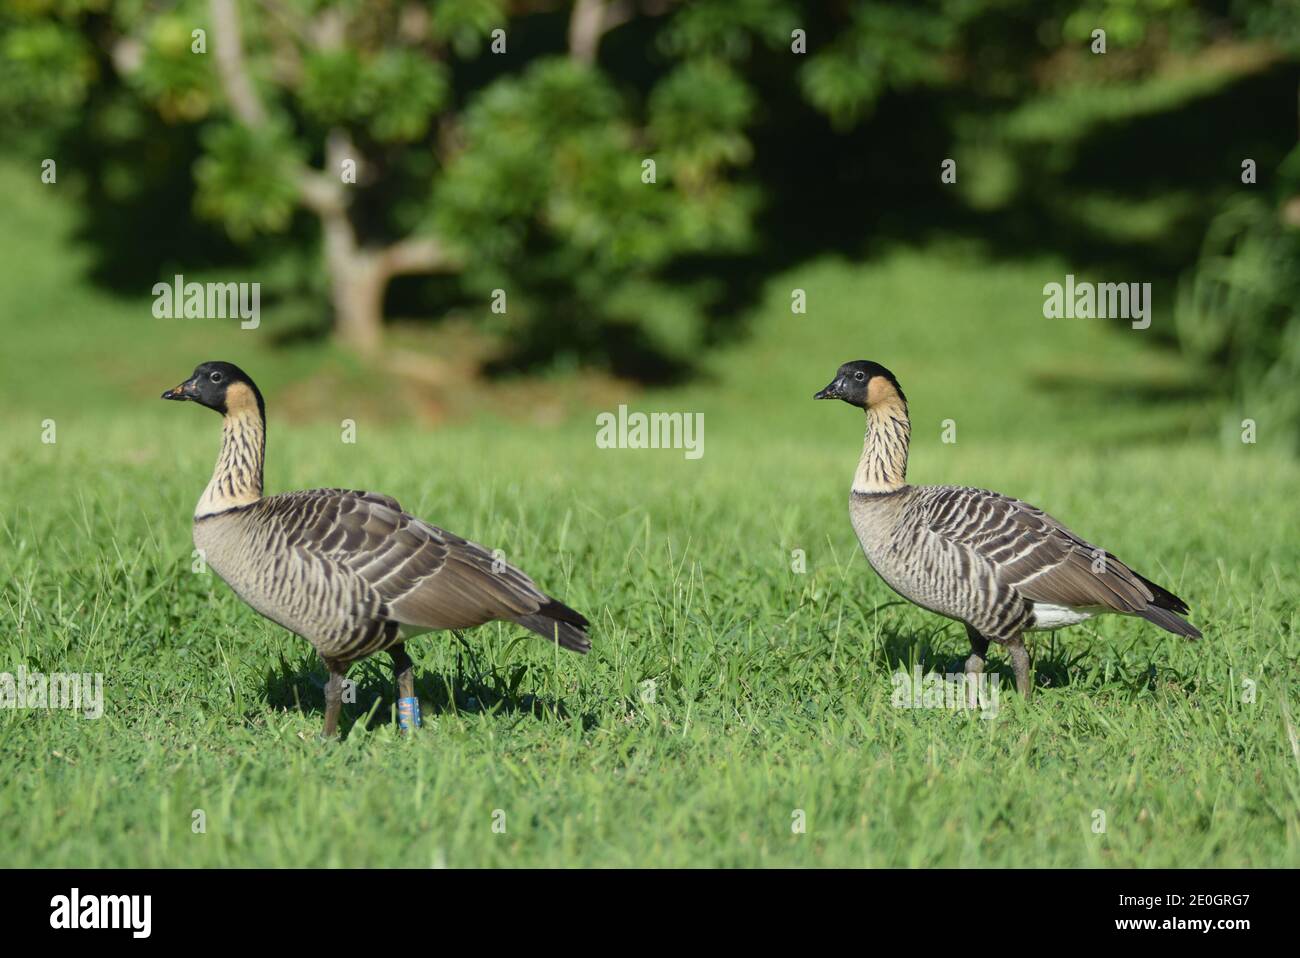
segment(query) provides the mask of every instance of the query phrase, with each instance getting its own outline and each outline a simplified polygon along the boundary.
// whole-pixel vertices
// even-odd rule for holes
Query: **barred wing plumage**
[[[1181,599],[1137,573],[1112,554],[1089,543],[1042,510],[1016,499],[984,489],[942,486],[929,488],[919,504],[925,525],[938,536],[965,547],[988,563],[999,583],[1015,590],[1027,600],[1078,609],[1099,609],[1138,615],[1177,633],[1194,638],[1201,634],[1173,613],[1188,611]]]
[[[325,560],[325,568],[345,568],[360,578],[382,603],[390,620],[412,627],[432,630],[467,628],[497,619],[515,621],[552,639],[558,627],[560,644],[585,652],[590,644],[581,630],[588,624],[584,617],[543,593],[524,572],[494,557],[488,549],[406,513],[395,499],[378,494],[340,489],[318,489],[272,496],[257,503],[267,522],[281,526],[287,548],[302,550]]]

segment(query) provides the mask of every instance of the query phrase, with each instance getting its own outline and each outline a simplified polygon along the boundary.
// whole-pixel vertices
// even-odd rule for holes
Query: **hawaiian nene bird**
[[[989,642],[1003,644],[1010,654],[1019,693],[1029,695],[1032,685],[1030,662],[1022,637],[1025,631],[1051,630],[1077,624],[1097,614],[1111,612],[1140,616],[1174,634],[1196,640],[1202,633],[1176,614],[1189,611],[1184,601],[1129,568],[1109,553],[1095,547],[1042,511],[1026,503],[987,490],[948,486],[909,486],[905,479],[911,428],[906,399],[893,373],[876,363],[862,360],[842,364],[833,381],[812,398],[839,399],[866,411],[867,433],[850,494],[850,519],[871,567],[894,591],[922,607],[965,624],[972,650],[964,668],[969,675],[982,673]]]
[[[163,394],[164,399],[195,401],[224,415],[222,444],[214,472],[194,511],[193,540],[208,564],[253,609],[312,643],[328,670],[324,735],[336,735],[345,672],[353,662],[386,649],[392,657],[399,693],[399,713],[404,728],[420,724],[411,663],[403,645],[410,637],[434,630],[467,628],[495,620],[512,621],[580,654],[588,652],[587,618],[539,590],[526,574],[494,558],[490,551],[405,513],[395,499],[373,493],[335,489],[301,491],[266,497],[262,495],[265,424],[264,399],[250,378],[234,364],[209,361],[197,367],[189,379]]]

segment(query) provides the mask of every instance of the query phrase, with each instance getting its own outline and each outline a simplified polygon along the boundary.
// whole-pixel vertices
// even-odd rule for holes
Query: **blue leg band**
[[[416,697],[403,697],[398,699],[398,716],[399,728],[403,731],[421,727],[421,717],[419,701]]]

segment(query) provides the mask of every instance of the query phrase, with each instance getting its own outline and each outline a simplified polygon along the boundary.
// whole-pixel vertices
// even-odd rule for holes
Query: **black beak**
[[[197,399],[198,395],[197,389],[193,378],[168,390],[161,395],[161,399],[182,401]]]
[[[837,378],[813,396],[814,400],[835,399],[842,398],[841,388],[843,379]]]

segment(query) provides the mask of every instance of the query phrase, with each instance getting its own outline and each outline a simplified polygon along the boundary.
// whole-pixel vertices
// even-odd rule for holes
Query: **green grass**
[[[103,673],[106,714],[94,722],[62,711],[0,710],[0,863],[57,866],[678,865],[1023,866],[1280,866],[1300,864],[1299,669],[1295,573],[1300,555],[1296,466],[1272,448],[1265,422],[1257,444],[1226,450],[1212,443],[1220,410],[1198,395],[1196,373],[1127,332],[1041,318],[1041,286],[1068,271],[1059,261],[996,263],[941,250],[901,253],[864,266],[825,260],[773,279],[750,318],[752,337],[712,356],[695,386],[626,397],[632,408],[704,412],[706,452],[597,450],[593,410],[554,425],[537,425],[526,407],[433,427],[378,419],[354,389],[325,395],[312,417],[277,417],[277,399],[338,358],[323,346],[277,352],[258,334],[151,319],[147,298],[113,300],[83,283],[61,200],[14,185],[14,215],[0,235],[6,414],[0,426],[0,669]],[[268,490],[337,485],[388,492],[415,513],[496,548],[593,620],[593,653],[574,657],[497,625],[412,642],[426,727],[404,739],[393,730],[391,673],[384,655],[353,668],[360,700],[346,708],[342,743],[320,742],[323,672],[306,643],[254,614],[214,576],[192,574],[188,519],[217,453],[218,419],[204,409],[158,402],[158,393],[209,357],[236,360],[266,385],[270,417]],[[1041,688],[1030,703],[1004,693],[997,718],[891,707],[891,674],[899,668],[954,668],[967,652],[962,627],[899,602],[865,565],[847,520],[847,488],[862,438],[859,412],[809,399],[843,360],[865,356],[891,365],[909,393],[915,420],[912,481],[981,484],[1032,500],[1187,599],[1206,639],[1192,645],[1136,620],[1111,617],[1032,642]],[[789,290],[809,290],[809,315],[789,314]],[[339,442],[340,419],[358,419],[358,443]],[[57,444],[40,443],[44,418],[56,419]],[[957,443],[940,442],[942,420],[956,421]],[[807,573],[792,572],[793,549],[806,551]],[[794,811],[806,813],[806,833],[791,833]],[[206,815],[206,833],[190,828],[196,808]]]

